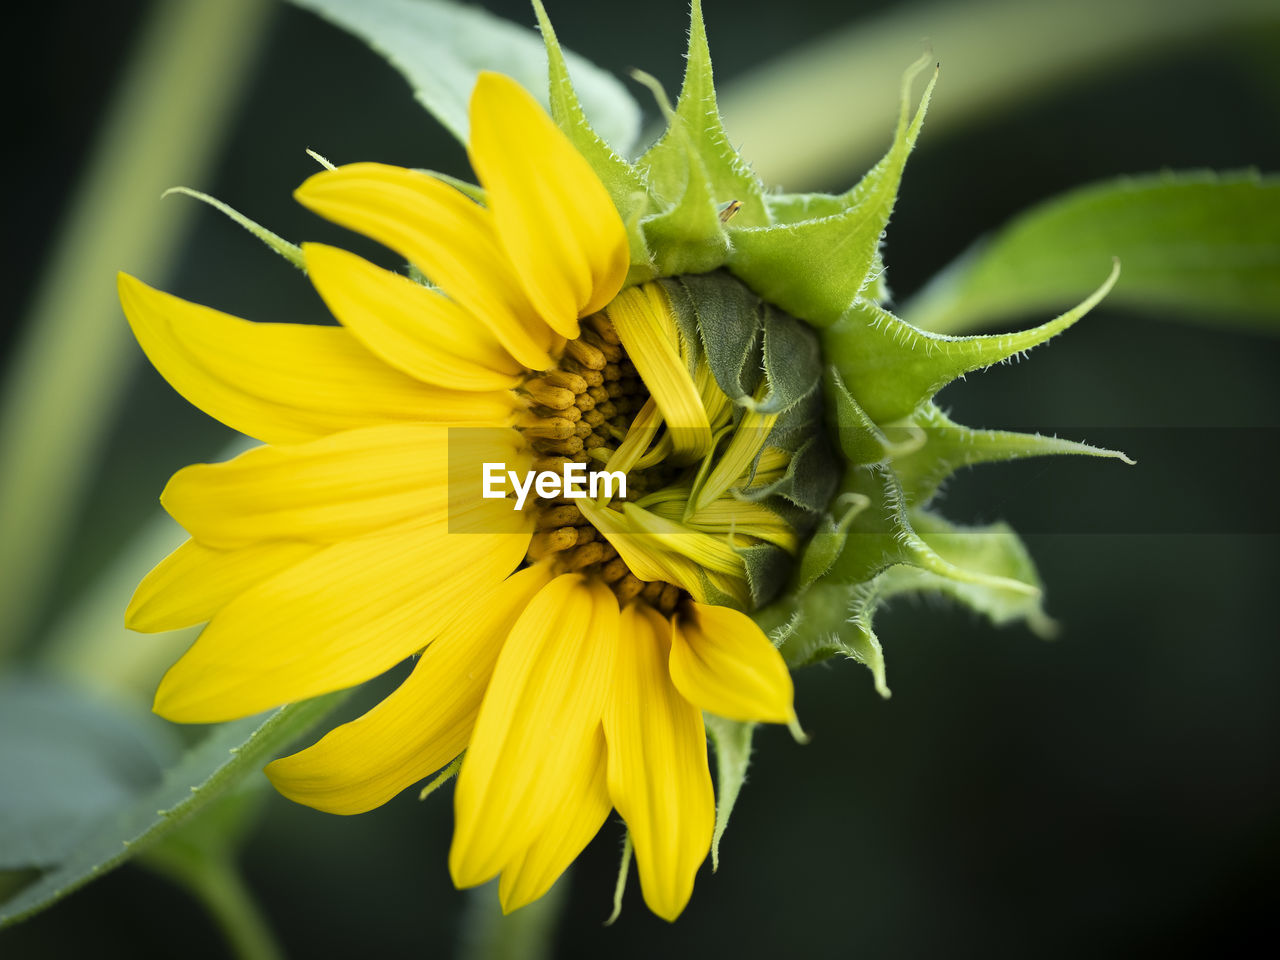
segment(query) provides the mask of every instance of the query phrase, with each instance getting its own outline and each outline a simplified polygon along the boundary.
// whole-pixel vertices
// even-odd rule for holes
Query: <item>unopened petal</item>
[[[666,295],[657,284],[625,289],[606,309],[627,353],[666,421],[673,446],[672,462],[690,463],[712,450],[712,432],[700,393],[680,355],[671,307]]]
[[[373,809],[452,760],[466,748],[494,664],[509,631],[530,600],[551,579],[548,565],[537,565],[518,572],[490,590],[476,594],[465,607],[461,607],[419,658],[412,673],[395,691],[362,717],[336,728],[311,747],[269,764],[265,771],[279,792],[293,800],[334,814],[354,814]]]
[[[390,272],[344,250],[310,242],[302,246],[310,279],[335,317],[367,347],[391,366],[427,383],[456,390],[480,391],[514,387],[522,370],[486,327],[452,300],[408,278]]]
[[[585,755],[594,749],[616,646],[617,608],[615,597],[605,584],[572,574],[557,577],[536,596],[512,629],[497,662],[456,787],[455,796],[456,825],[450,855],[450,868],[455,884],[465,888],[485,882],[505,868],[542,836],[557,811],[580,785]]]
[[[470,158],[487,195],[497,233],[531,301],[558,334],[571,340],[579,335],[578,319],[604,307],[620,290],[629,266],[629,248],[622,219],[593,169],[533,98],[513,79],[493,72],[481,72],[472,95]]]
[[[608,753],[608,787],[613,803],[625,819],[632,838],[645,903],[652,911],[670,922],[680,914],[691,896],[695,874],[709,851],[714,821],[714,800],[701,710],[686,700],[672,684],[668,670],[670,622],[644,604],[630,604],[623,611],[611,693],[603,716]]]
[[[386,365],[343,328],[283,323],[252,323],[162,292],[122,273],[118,281],[121,304],[141,347],[160,374],[188,401],[232,428],[268,443],[294,443],[377,423],[409,421],[498,425],[506,422],[513,409],[510,393],[465,394],[430,386]]]
[[[437,522],[409,524],[356,540],[335,544],[239,595],[214,617],[193,645],[162,679],[153,709],[166,718],[181,722],[215,722],[246,716],[283,704],[345,688],[372,678],[423,647],[435,636],[462,598],[490,588],[516,567],[526,550],[530,534],[498,533],[449,534],[444,517]]]
[[[733,720],[784,723],[791,723],[795,720],[793,683],[783,658],[756,623],[749,616],[728,607],[691,602],[675,619],[669,663],[672,681],[685,698],[705,711]]]

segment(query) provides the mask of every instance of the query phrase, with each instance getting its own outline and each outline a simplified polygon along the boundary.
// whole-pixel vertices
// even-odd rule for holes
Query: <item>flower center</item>
[[[583,320],[580,338],[567,343],[557,368],[528,379],[521,388],[532,404],[522,432],[538,455],[532,469],[562,474],[565,464],[576,461],[594,469],[606,466],[626,436],[636,415],[650,397],[609,318],[600,312]],[[672,613],[685,592],[668,581],[644,581],[638,578],[580,510],[576,500],[563,496],[546,499],[535,495],[535,532],[526,557],[531,563],[555,555],[561,571],[590,573],[609,584],[622,603],[640,597],[664,613]],[[660,463],[626,471],[626,494],[618,499],[636,500],[669,470]]]

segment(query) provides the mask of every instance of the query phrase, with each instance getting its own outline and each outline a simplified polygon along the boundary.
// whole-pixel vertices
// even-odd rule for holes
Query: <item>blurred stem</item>
[[[25,640],[44,602],[52,574],[68,536],[132,362],[129,336],[116,299],[114,275],[119,268],[142,270],[154,281],[168,273],[194,205],[158,203],[161,193],[176,182],[202,182],[244,82],[271,6],[267,0],[160,0],[105,117],[94,151],[31,302],[0,399],[0,571],[0,657]]]
[[[730,140],[741,148],[762,180],[795,191],[827,186],[864,166],[887,146],[895,123],[900,73],[925,48],[931,48],[942,64],[942,76],[928,124],[932,132],[986,117],[1055,86],[1179,43],[1194,43],[1212,31],[1280,22],[1280,5],[1273,0],[1217,0],[1213,3],[1160,0],[1081,0],[1055,3],[1029,3],[1024,0],[938,0],[895,7],[883,15],[858,21],[827,38],[792,51],[726,87],[720,99]]]
[[[458,955],[462,960],[548,960],[552,957],[559,920],[567,898],[569,875],[567,871],[542,898],[504,917],[496,898],[496,883],[490,883],[471,891],[463,919],[460,949]]]
[[[201,901],[224,934],[235,956],[241,960],[282,960],[284,955],[242,879],[239,871],[230,855],[210,852],[200,848],[170,844],[148,852],[145,862],[154,869],[176,881]]]

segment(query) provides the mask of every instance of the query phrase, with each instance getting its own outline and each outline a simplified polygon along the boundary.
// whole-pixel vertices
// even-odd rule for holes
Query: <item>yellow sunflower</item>
[[[743,553],[755,545],[794,554],[796,534],[785,518],[736,492],[781,477],[789,454],[767,442],[776,417],[764,404],[742,416],[685,348],[669,294],[656,282],[626,286],[630,259],[625,225],[594,171],[532,98],[510,78],[486,72],[472,96],[470,157],[484,193],[472,196],[426,173],[365,162],[318,173],[295,194],[312,211],[388,246],[421,273],[410,279],[331,246],[304,244],[306,271],[341,326],[251,323],[168,295],[122,274],[120,297],[141,348],[177,391],[218,420],[265,443],[226,463],[190,466],[172,477],[161,502],[191,537],[142,581],[126,614],[132,629],[157,632],[209,621],[196,642],[162,679],[154,709],[175,722],[220,722],[361,683],[413,655],[418,661],[403,684],[370,712],[266,769],[278,791],[298,802],[342,815],[368,811],[460,757],[450,869],[458,887],[500,878],[501,901],[508,912],[543,895],[617,808],[632,839],[645,902],[669,921],[683,910],[710,845],[715,813],[702,710],[736,720],[795,723],[791,680],[780,655],[744,610],[753,604]],[[626,474],[628,495],[578,499],[532,496],[523,510],[462,480],[450,461],[465,446],[467,463],[493,461],[546,470],[583,462]]]

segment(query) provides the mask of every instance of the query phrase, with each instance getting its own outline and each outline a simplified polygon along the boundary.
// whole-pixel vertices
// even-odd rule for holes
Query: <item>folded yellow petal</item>
[[[485,325],[512,356],[528,369],[543,370],[553,366],[548,352],[553,342],[551,329],[538,317],[496,236],[490,212],[448,184],[428,175],[400,167],[371,163],[358,163],[315,174],[294,193],[298,201],[321,216],[361,233],[393,249],[415,264],[456,303]]]
[[[661,287],[652,284],[628,289],[617,296],[605,311],[666,422],[673,447],[672,463],[689,463],[704,457],[712,448],[712,431],[700,394],[680,354],[670,303]]]
[[[448,502],[448,428],[426,424],[393,424],[343,432],[304,444],[256,447],[224,463],[191,465],[175,473],[160,497],[164,507],[195,539],[208,546],[232,548],[264,540],[289,539],[328,543],[355,537],[416,518],[443,518]],[[468,430],[494,447],[493,459],[501,460],[509,451],[497,440],[512,430]]]
[[[446,297],[406,277],[388,271],[344,250],[309,242],[302,245],[309,277],[334,316],[372,351],[390,365],[422,381],[455,390],[478,391],[513,388],[523,370],[486,327],[478,323],[471,314]]]
[[[732,720],[789,723],[795,720],[793,683],[783,658],[756,623],[748,616],[731,608],[691,602],[675,619],[669,663],[672,682],[684,697],[706,711]]]
[[[509,913],[539,898],[546,893],[578,855],[595,836],[607,818],[612,806],[607,789],[605,743],[602,729],[597,728],[593,746],[582,753],[579,768],[565,774],[566,796],[531,845],[503,870],[499,884],[499,895],[504,913]]]
[[[459,599],[493,587],[516,567],[528,547],[529,533],[448,534],[444,517],[435,522],[410,524],[329,547],[240,594],[213,618],[192,647],[166,674],[157,690],[155,711],[178,722],[216,722],[254,714],[268,708],[352,686],[378,674],[425,646],[457,608]],[[493,519],[517,517],[509,511]]]
[[[221,550],[208,547],[189,539],[156,566],[138,585],[125,613],[125,627],[136,631],[151,633],[178,629],[207,621],[230,601],[253,585],[276,574],[315,553],[320,548],[313,544],[291,541],[266,542],[238,549]]]
[[[671,623],[645,604],[629,604],[622,612],[612,687],[603,718],[608,754],[608,787],[613,804],[624,817],[632,838],[645,903],[655,913],[671,922],[680,914],[691,895],[695,874],[709,851],[714,821],[714,802],[702,715],[672,684],[668,671]]]
[[[602,309],[620,290],[629,266],[629,248],[622,219],[593,169],[535,100],[513,79],[493,72],[480,72],[470,106],[471,133],[469,149],[472,165],[484,187],[499,237],[532,303],[556,332],[569,339],[578,337],[578,318]]]
[[[345,430],[387,422],[418,421],[483,425],[505,423],[514,409],[509,392],[466,394],[427,385],[385,364],[342,328],[294,324],[252,323],[153,289],[129,275],[119,274],[120,300],[139,344],[158,371],[188,401],[234,429],[269,443],[297,443]]]
[[[456,886],[469,887],[486,881],[511,864],[539,838],[578,785],[573,784],[595,746],[614,655],[618,618],[616,598],[605,584],[571,573],[552,580],[533,600],[512,629],[498,659],[455,790],[456,823],[449,865]]]
[[[278,791],[294,801],[335,814],[356,814],[375,808],[449,762],[466,748],[495,662],[507,634],[531,599],[551,578],[549,565],[535,565],[516,573],[493,588],[476,594],[465,607],[458,607],[437,638],[426,647],[409,677],[390,695],[362,717],[334,729],[313,746],[269,764],[265,771]]]

